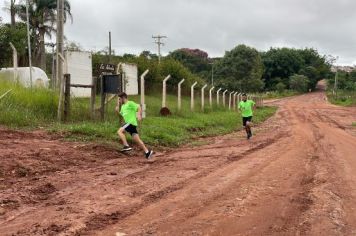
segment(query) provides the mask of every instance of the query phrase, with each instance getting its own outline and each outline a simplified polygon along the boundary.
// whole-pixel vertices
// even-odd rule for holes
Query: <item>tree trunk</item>
[[[40,68],[46,72],[46,59],[45,44],[44,37],[45,33],[44,30],[40,29],[40,36],[39,34],[40,38],[40,43],[39,54]]]
[[[15,0],[11,0],[10,10],[11,20],[11,26],[14,27],[15,25],[15,17],[16,13],[15,8]]]

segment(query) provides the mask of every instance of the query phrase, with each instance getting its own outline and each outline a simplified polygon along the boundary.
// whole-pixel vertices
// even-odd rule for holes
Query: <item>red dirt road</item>
[[[276,115],[260,126],[255,128],[255,135],[251,141],[245,140],[242,132],[205,140],[210,143],[199,147],[186,147],[157,155],[154,162],[146,162],[142,156],[135,157],[121,156],[111,149],[98,146],[62,142],[42,132],[28,133],[0,129],[0,235],[197,235],[356,235],[356,129],[350,125],[356,121],[356,108],[337,107],[327,103],[323,92],[313,93],[273,102],[281,107]]]

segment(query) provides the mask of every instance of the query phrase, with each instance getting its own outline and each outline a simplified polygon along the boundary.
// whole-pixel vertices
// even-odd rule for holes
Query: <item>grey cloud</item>
[[[340,58],[338,62],[342,64],[351,64],[356,63],[356,34],[353,29],[356,24],[356,1],[352,0],[221,0],[106,0],[99,1],[88,0],[71,0],[74,23],[65,27],[66,35],[69,40],[77,41],[86,48],[99,50],[107,46],[108,40],[108,31],[112,30],[113,42],[113,47],[117,53],[138,53],[143,50],[157,51],[153,43],[152,34],[162,34],[167,35],[166,44],[163,50],[165,54],[177,48],[185,47],[205,49],[211,56],[222,56],[226,50],[229,50],[241,42],[257,48],[259,50],[266,50],[270,47],[286,46],[293,47],[314,47],[324,54],[331,54]]]

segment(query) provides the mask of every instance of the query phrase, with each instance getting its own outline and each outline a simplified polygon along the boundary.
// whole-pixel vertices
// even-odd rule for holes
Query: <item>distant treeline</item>
[[[138,65],[139,75],[147,69],[151,70],[146,79],[148,88],[153,89],[169,74],[173,77],[168,84],[172,89],[182,78],[187,81],[182,85],[186,90],[193,82],[198,81],[198,88],[206,83],[210,85],[214,79],[214,85],[232,91],[259,92],[276,90],[281,92],[286,89],[290,89],[302,92],[314,89],[317,82],[322,79],[335,76],[331,71],[331,58],[321,55],[316,49],[308,48],[303,49],[285,48],[272,48],[265,52],[260,52],[254,48],[244,45],[239,45],[229,51],[221,58],[210,58],[207,53],[199,49],[184,48],[175,50],[162,58],[161,64],[158,64],[158,55],[145,50],[139,55],[126,54],[118,57],[113,51],[110,63],[115,64],[122,62],[134,63]],[[9,46],[9,42],[13,43],[17,49],[19,58],[19,66],[28,66],[28,61],[26,47],[26,28],[24,23],[19,22],[14,25],[6,24],[0,24],[0,67],[7,67],[12,65],[12,52]],[[107,48],[99,52],[93,52],[93,75],[97,77],[97,68],[100,63],[109,63],[108,50]],[[350,89],[355,89],[354,76],[340,73],[340,86]],[[45,69],[48,74],[52,74],[52,54],[47,51]],[[67,42],[65,47],[69,50],[83,50],[80,45],[73,42]]]

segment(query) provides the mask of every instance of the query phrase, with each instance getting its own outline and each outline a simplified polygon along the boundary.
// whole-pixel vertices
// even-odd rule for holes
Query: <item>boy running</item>
[[[253,113],[253,109],[255,109],[255,102],[251,100],[247,100],[247,96],[246,94],[242,94],[242,101],[238,104],[238,108],[241,112],[242,116],[243,125],[246,131],[247,135],[247,139],[249,139],[252,137],[252,133],[251,129]]]
[[[140,138],[137,129],[137,124],[138,126],[137,119],[142,121],[141,110],[141,106],[132,101],[129,101],[126,93],[120,93],[118,96],[118,103],[115,109],[116,112],[121,114],[124,119],[125,123],[117,132],[124,146],[122,150],[124,152],[132,150],[132,148],[128,145],[125,134],[127,132],[131,134],[132,138],[142,149],[145,153],[145,157],[148,159],[152,158],[153,151],[147,149],[145,145]],[[119,110],[121,104],[121,110]]]

